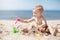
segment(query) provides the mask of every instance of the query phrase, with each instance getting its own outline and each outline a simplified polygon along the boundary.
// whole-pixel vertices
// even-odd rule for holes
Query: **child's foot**
[[[55,29],[53,35],[56,36],[58,31],[59,30]]]
[[[23,29],[22,32],[27,33],[28,33],[28,30],[27,29]]]

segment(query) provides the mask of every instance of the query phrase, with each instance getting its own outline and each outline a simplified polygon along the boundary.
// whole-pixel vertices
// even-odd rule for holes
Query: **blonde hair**
[[[38,9],[43,11],[43,6],[41,5],[37,5],[33,7],[33,10],[38,10]]]

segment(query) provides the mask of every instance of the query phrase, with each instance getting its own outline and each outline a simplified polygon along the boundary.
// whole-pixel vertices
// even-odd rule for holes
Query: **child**
[[[57,29],[54,29],[54,30],[50,27],[48,27],[46,21],[42,15],[43,11],[43,6],[39,5],[35,5],[37,6],[34,6],[33,11],[33,17],[31,19],[27,20],[20,20],[20,22],[27,23],[34,21],[35,22],[37,26],[33,25],[34,28],[35,26],[35,30],[36,28],[39,32],[40,31],[44,33],[48,33],[49,31],[52,35],[56,36],[57,32]],[[25,29],[24,27],[23,32],[27,32],[31,29],[26,28]],[[31,26],[31,28],[32,28],[32,27]]]

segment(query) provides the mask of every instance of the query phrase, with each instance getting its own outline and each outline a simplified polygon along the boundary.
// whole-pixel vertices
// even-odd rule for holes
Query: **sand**
[[[39,37],[34,36],[34,34],[33,33],[29,34],[27,33],[24,35],[21,31],[22,28],[31,26],[33,23],[34,22],[30,23],[25,23],[27,24],[23,23],[19,23],[19,21],[17,24],[13,24],[15,23],[15,20],[0,20],[0,40],[60,40],[60,20],[47,20],[48,27],[49,26],[53,28],[57,27],[59,31],[59,33],[57,33],[57,36],[47,35],[49,36],[43,35]],[[20,25],[21,28],[19,28],[19,32],[15,33],[12,32],[12,25],[16,26]]]

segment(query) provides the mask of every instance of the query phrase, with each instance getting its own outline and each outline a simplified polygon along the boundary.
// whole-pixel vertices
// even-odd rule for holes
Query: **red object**
[[[17,21],[20,21],[20,18],[17,18]]]
[[[19,21],[20,21],[20,18],[17,18],[15,24]]]

